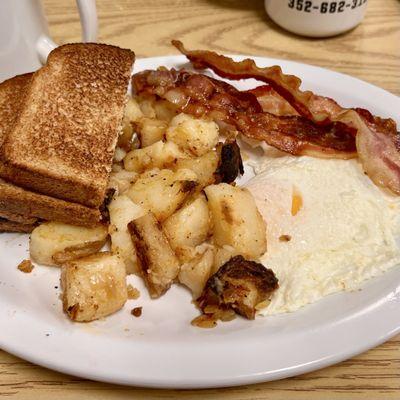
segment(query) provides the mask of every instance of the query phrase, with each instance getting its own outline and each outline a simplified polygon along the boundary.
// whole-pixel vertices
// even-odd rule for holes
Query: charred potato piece
[[[125,266],[123,262],[119,257],[108,252],[99,253],[64,264],[61,271],[61,281],[63,308],[72,321],[86,322],[95,320],[111,314],[122,308],[127,299],[127,291]]]
[[[209,309],[213,312],[217,309],[232,309],[237,313],[248,319],[254,319],[258,304],[268,301],[271,295],[278,287],[278,281],[272,270],[266,268],[261,264],[253,261],[249,261],[241,256],[235,256],[221,267],[216,273],[209,278],[203,291],[197,302],[201,310],[207,314]]]
[[[218,167],[219,161],[219,154],[215,151],[210,151],[200,157],[194,158],[182,158],[177,160],[174,166],[174,170],[183,169],[189,169],[193,171],[197,175],[198,187],[197,189],[200,190],[209,185],[219,182],[215,173]]]
[[[33,261],[43,265],[58,266],[64,261],[89,255],[98,252],[106,242],[108,235],[107,227],[102,225],[92,228],[81,227],[55,222],[45,222],[34,229],[31,234],[30,241],[30,255]]]
[[[218,143],[219,133],[218,125],[214,122],[200,119],[184,114],[179,114],[171,120],[169,127],[166,132],[166,139],[175,143],[186,152],[194,156],[202,156],[215,147]]]
[[[221,182],[230,183],[234,182],[239,175],[243,175],[244,171],[243,163],[239,147],[235,141],[229,142],[219,145],[217,149],[219,156],[219,163],[216,172],[217,177],[217,181]]]
[[[214,260],[214,253],[212,248],[206,250],[203,254],[197,257],[191,261],[182,265],[178,276],[179,282],[183,284],[189,288],[192,292],[194,299],[197,299],[201,294],[206,283],[208,279],[211,274],[212,269]]]
[[[55,253],[52,257],[53,260],[56,265],[61,265],[69,261],[75,260],[81,258],[94,254],[100,251],[103,246],[104,246],[105,242],[104,240],[96,241],[78,244],[73,246],[67,247],[61,251]]]
[[[175,172],[165,169],[159,170],[155,169],[142,174],[126,193],[135,203],[152,212],[158,221],[162,222],[171,215],[181,206],[189,195],[193,192],[197,185],[197,177],[195,173],[189,170],[179,170]]]
[[[212,216],[213,222],[214,241],[217,246],[222,247],[226,245],[233,247],[239,253],[249,258],[256,259],[266,252],[266,226],[264,221],[256,206],[255,201],[250,192],[246,189],[230,185],[222,182],[221,184],[208,186],[205,191]]]
[[[153,214],[149,213],[129,223],[128,227],[137,255],[139,267],[152,298],[158,298],[168,290],[172,283],[179,273],[179,262],[160,226]]]
[[[196,199],[181,208],[169,217],[163,223],[163,229],[167,237],[172,248],[182,263],[189,260],[193,257],[194,252],[194,248],[205,241],[210,230],[210,216],[207,202],[205,198],[204,194],[200,194]]]
[[[128,223],[137,218],[141,217],[145,212],[141,207],[132,202],[132,201],[127,195],[121,195],[121,196],[114,198],[108,207],[110,216],[110,222],[109,231],[111,238],[111,249],[113,253],[119,255],[125,263],[127,275],[138,272],[136,253],[128,229]]]

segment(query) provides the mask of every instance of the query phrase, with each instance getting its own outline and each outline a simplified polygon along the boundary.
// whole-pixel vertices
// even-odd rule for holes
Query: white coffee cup
[[[40,0],[0,0],[0,82],[15,75],[27,72],[33,71],[39,68],[46,59],[49,53],[56,45],[49,36],[48,25],[44,14],[42,5]],[[95,0],[76,0],[81,20],[82,32],[82,39],[86,42],[92,42],[97,40],[97,17]]]
[[[291,32],[301,35],[313,37],[326,37],[336,35],[347,31],[355,27],[361,22],[364,17],[367,5],[367,0],[265,0],[265,7],[268,14],[273,21],[283,28]]]

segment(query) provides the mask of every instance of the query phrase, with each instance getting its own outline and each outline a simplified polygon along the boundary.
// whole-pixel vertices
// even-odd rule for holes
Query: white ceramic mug
[[[288,31],[301,35],[313,37],[326,37],[336,35],[352,29],[360,23],[364,17],[367,5],[367,0],[265,0],[265,7],[268,14],[273,21]]]
[[[56,45],[49,36],[48,28],[42,5],[40,0],[0,0],[0,82],[17,74],[33,71],[39,68],[46,59],[49,53]],[[97,38],[97,17],[95,0],[77,0],[77,4],[81,20],[82,32],[82,39],[86,42],[94,42]]]

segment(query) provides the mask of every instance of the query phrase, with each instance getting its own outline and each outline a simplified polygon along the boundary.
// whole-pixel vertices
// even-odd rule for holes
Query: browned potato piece
[[[205,190],[213,220],[213,228],[215,244],[220,247],[227,245],[232,247],[240,254],[251,259],[256,259],[265,253],[267,244],[266,239],[266,226],[264,221],[256,206],[255,201],[250,192],[246,189],[230,185],[222,182],[221,184],[208,186]]]
[[[98,241],[83,243],[65,248],[61,251],[55,253],[52,258],[57,265],[61,265],[69,261],[75,260],[81,258],[94,254],[100,251],[105,244],[106,240],[100,240]]]
[[[189,169],[195,172],[197,176],[198,186],[198,191],[205,187],[212,184],[217,183],[215,174],[218,167],[219,161],[219,154],[215,151],[211,151],[201,156],[196,158],[178,159],[175,164],[174,170],[183,169]]]
[[[168,101],[164,100],[159,100],[155,102],[154,107],[157,119],[169,122],[176,114],[177,112],[177,107]]]
[[[208,279],[211,274],[212,269],[214,260],[214,253],[212,248],[209,248],[201,255],[197,257],[191,261],[187,263],[182,265],[179,274],[179,281],[186,286],[192,291],[193,297],[195,300],[199,297]]]
[[[134,132],[132,123],[134,123],[143,117],[143,113],[140,109],[139,105],[135,99],[130,98],[127,103],[125,107],[123,122],[122,131],[118,139],[118,146],[126,151],[130,151],[133,143],[133,136]],[[116,161],[120,161],[118,158],[118,156]]]
[[[219,129],[217,124],[211,120],[199,119],[187,114],[179,114],[172,119],[166,132],[166,139],[175,143],[186,152],[194,156],[202,156],[214,148],[218,142],[219,134]]]
[[[219,155],[219,162],[218,167],[216,173],[218,181],[219,182],[231,183],[234,182],[238,175],[243,175],[244,171],[243,163],[239,147],[235,140],[234,141],[223,143],[225,144],[220,143],[217,147],[217,151]]]
[[[177,147],[176,143],[159,141],[147,147],[130,151],[124,158],[124,166],[126,170],[141,173],[148,169],[159,168],[165,168],[175,163],[180,158],[188,157]]]
[[[127,103],[125,107],[124,114],[124,119],[127,121],[131,122],[135,122],[139,120],[139,119],[143,117],[143,114],[140,108],[139,104],[135,98],[130,98]]]
[[[167,128],[167,122],[153,118],[148,118],[144,117],[140,119],[135,123],[135,129],[139,137],[141,148],[146,147],[151,145],[163,139]]]
[[[213,273],[217,272],[222,265],[223,265],[232,258],[237,255],[239,255],[238,251],[232,247],[227,245],[226,245],[222,247],[215,246],[214,256],[214,260],[212,272]]]
[[[108,252],[99,253],[64,264],[61,271],[61,280],[63,309],[73,321],[86,322],[95,320],[111,314],[122,308],[127,299],[127,292],[125,266],[122,260],[118,257]]]
[[[167,239],[153,214],[149,213],[129,223],[128,227],[133,243],[135,247],[138,260],[138,264],[150,294],[151,298],[158,298],[168,290],[172,283],[179,273],[179,261],[170,246]]]
[[[108,231],[106,225],[100,225],[93,228],[81,227],[55,222],[45,222],[34,229],[31,234],[30,241],[30,255],[33,261],[44,265],[59,266],[63,260],[71,259],[75,254],[77,258],[83,256],[98,252],[106,242],[108,235]]]
[[[210,216],[207,201],[203,193],[201,194],[191,202],[181,208],[169,217],[163,223],[163,229],[167,237],[172,248],[175,252],[181,262],[189,261],[193,256],[194,252],[194,248],[205,241],[210,230]]]
[[[266,268],[261,264],[253,261],[249,261],[240,256],[235,256],[226,263],[213,275],[208,280],[203,292],[197,302],[200,308],[206,314],[215,312],[219,309],[223,310],[228,309],[232,309],[239,314],[249,319],[254,319],[258,304],[268,301],[273,291],[278,288],[278,281],[272,270]]]
[[[165,169],[160,170],[155,169],[146,172],[142,174],[126,193],[135,203],[152,212],[158,221],[163,221],[175,212],[184,202],[189,195],[193,192],[197,185],[197,177],[195,173],[189,170],[179,170],[175,172]]]
[[[111,249],[113,253],[119,255],[125,263],[127,274],[130,274],[139,272],[138,270],[136,254],[128,229],[128,223],[137,218],[145,214],[145,211],[139,206],[132,202],[132,201],[127,195],[121,195],[112,200],[108,207],[110,218],[109,232],[111,237]]]

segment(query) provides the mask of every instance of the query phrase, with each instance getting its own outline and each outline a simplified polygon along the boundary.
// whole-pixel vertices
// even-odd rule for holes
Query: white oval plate
[[[32,362],[55,370],[85,378],[121,384],[169,388],[201,388],[240,385],[284,378],[325,367],[356,355],[385,341],[400,331],[400,268],[396,267],[381,276],[366,283],[360,291],[332,295],[295,313],[269,317],[259,317],[254,322],[239,318],[229,323],[220,323],[217,328],[206,330],[193,327],[189,323],[197,314],[189,294],[184,288],[176,286],[159,300],[150,300],[139,279],[130,276],[128,280],[141,289],[141,297],[137,300],[130,300],[121,311],[106,319],[88,324],[71,323],[62,312],[59,296],[59,272],[58,268],[36,267],[31,274],[24,274],[17,270],[18,263],[28,256],[28,235],[0,234],[0,345],[2,349]],[[344,106],[361,106],[380,116],[396,118],[400,109],[400,99],[381,89],[351,77],[316,67],[277,59],[254,58],[260,66],[280,64],[285,72],[295,74],[303,79],[303,87],[334,98]],[[137,60],[134,71],[161,66],[179,67],[186,61],[181,55]],[[130,310],[136,306],[143,306],[142,318],[131,317]],[[235,85],[242,89],[254,86],[254,82],[239,83]]]

